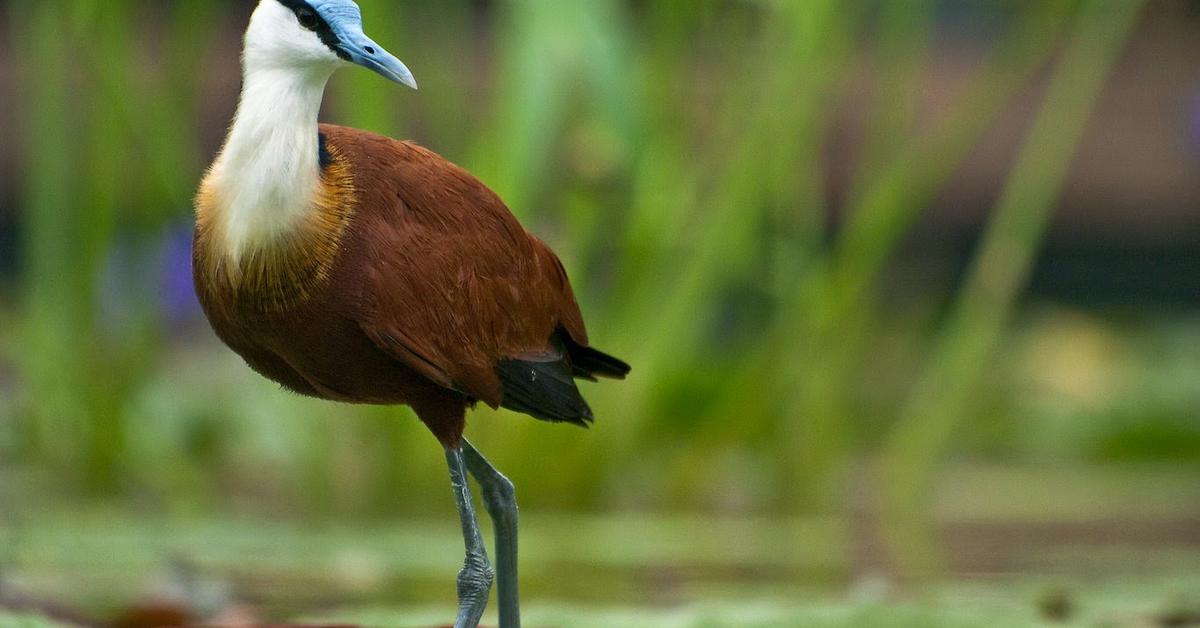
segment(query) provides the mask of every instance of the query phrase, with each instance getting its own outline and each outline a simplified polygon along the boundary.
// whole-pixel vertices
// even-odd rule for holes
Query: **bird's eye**
[[[319,24],[319,20],[315,12],[306,8],[299,8],[296,13],[299,23],[305,28],[309,30],[315,30]]]

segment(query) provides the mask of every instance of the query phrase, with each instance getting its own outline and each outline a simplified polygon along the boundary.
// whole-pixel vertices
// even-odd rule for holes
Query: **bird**
[[[525,229],[496,194],[468,172],[420,145],[317,120],[328,80],[339,68],[357,65],[414,90],[418,85],[407,66],[364,33],[362,10],[353,0],[258,0],[244,37],[241,94],[229,133],[196,192],[192,258],[194,284],[202,309],[215,334],[254,371],[298,394],[341,403],[409,406],[444,449],[467,554],[457,580],[458,628],[478,625],[495,579],[501,628],[520,626],[517,568],[517,509],[514,486],[464,436],[466,412],[478,404],[506,408],[548,422],[589,426],[595,419],[575,380],[625,379],[631,366],[590,346],[584,321],[563,264],[548,246]],[[475,478],[495,529],[496,568],[491,567],[476,518],[468,476]]]

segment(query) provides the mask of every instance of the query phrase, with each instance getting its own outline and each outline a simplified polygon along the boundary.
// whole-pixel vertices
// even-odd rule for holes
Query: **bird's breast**
[[[230,192],[209,176],[202,185],[197,198],[197,219],[193,250],[194,273],[197,291],[207,311],[265,315],[282,313],[306,302],[327,288],[357,208],[357,195],[349,167],[344,161],[335,159],[323,168],[306,207],[291,211],[292,218],[269,235],[249,241],[234,235],[231,231],[244,229],[247,211],[233,208]],[[263,212],[276,211],[271,207],[259,207],[252,210]]]

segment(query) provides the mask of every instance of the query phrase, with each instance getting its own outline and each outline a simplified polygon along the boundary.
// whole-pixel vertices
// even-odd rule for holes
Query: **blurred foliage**
[[[1196,338],[1127,340],[1111,323],[1031,308],[1019,329],[1011,321],[1084,124],[1143,3],[1075,0],[979,3],[970,9],[989,30],[975,71],[936,120],[917,124],[922,79],[934,61],[939,3],[932,0],[841,1],[597,0],[414,3],[361,0],[368,31],[409,63],[423,86],[419,94],[403,92],[364,71],[345,70],[328,89],[326,119],[417,140],[467,166],[501,194],[527,226],[553,244],[570,270],[597,344],[635,365],[629,382],[584,387],[600,419],[588,435],[482,409],[471,416],[470,435],[516,481],[526,507],[580,510],[700,510],[831,516],[844,526],[859,461],[879,455],[894,546],[914,574],[939,568],[926,536],[931,495],[954,434],[976,455],[1081,460],[1198,460]],[[110,500],[179,515],[230,511],[337,516],[451,514],[440,451],[407,410],[344,407],[291,397],[258,380],[211,337],[193,308],[173,309],[169,295],[188,275],[182,241],[190,223],[190,196],[214,147],[205,114],[232,115],[236,93],[222,88],[237,71],[235,38],[251,3],[58,0],[8,3],[4,20],[21,75],[23,269],[18,300],[0,311],[0,494],[43,506],[50,496]],[[1040,110],[963,284],[901,302],[884,296],[887,273],[917,220],[1018,92],[1037,89]],[[851,188],[837,208],[824,187],[831,120],[865,63],[874,77],[869,129]],[[1078,361],[1044,348],[1061,330],[1080,335],[1062,351],[1093,351]]]
[[[1050,81],[1043,108],[1034,123],[971,268],[930,358],[930,363],[901,416],[884,458],[885,478],[884,519],[889,522],[893,548],[902,555],[901,562],[911,569],[930,571],[938,569],[939,548],[927,533],[923,507],[937,462],[969,404],[974,385],[984,373],[1010,317],[1016,299],[1025,284],[1091,109],[1135,22],[1142,3],[1128,2],[1116,4],[1099,2],[1083,6],[1065,52]]]

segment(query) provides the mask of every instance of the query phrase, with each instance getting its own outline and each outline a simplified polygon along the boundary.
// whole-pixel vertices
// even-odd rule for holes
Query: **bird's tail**
[[[614,379],[625,379],[631,370],[630,366],[622,360],[592,348],[585,347],[570,343],[568,350],[575,376],[581,378],[594,380],[598,377]]]

